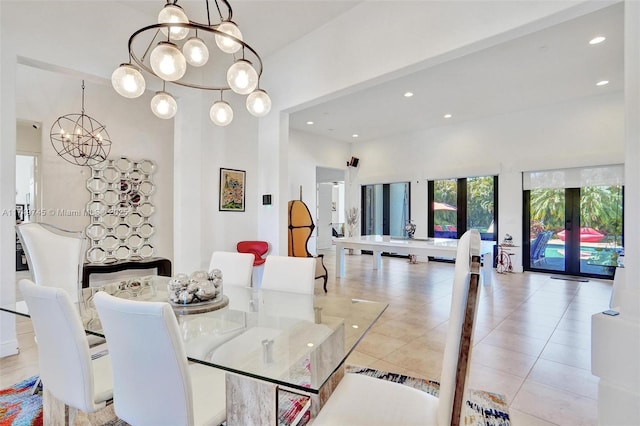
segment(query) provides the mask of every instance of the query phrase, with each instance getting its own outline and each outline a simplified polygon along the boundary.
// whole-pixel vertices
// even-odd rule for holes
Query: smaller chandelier
[[[162,80],[162,90],[156,93],[151,102],[151,110],[158,118],[171,119],[177,111],[177,102],[166,89],[166,83],[219,93],[219,98],[214,98],[210,111],[210,119],[219,126],[225,126],[231,123],[234,114],[230,104],[223,100],[223,93],[227,91],[247,96],[246,107],[251,114],[257,117],[265,116],[271,110],[271,100],[266,92],[258,87],[262,71],[262,60],[254,49],[245,42],[239,28],[232,20],[232,10],[228,0],[214,0],[221,22],[212,25],[209,10],[209,0],[205,0],[207,24],[199,23],[189,19],[177,0],[167,0],[158,17],[158,23],[144,27],[133,33],[128,42],[129,62],[120,65],[112,74],[112,85],[119,94],[127,98],[138,98],[145,90],[146,84],[142,71]],[[226,17],[222,12],[218,1],[226,7]]]
[[[84,98],[85,86],[83,79],[82,84],[82,107],[81,114],[69,114],[59,117],[52,126],[50,132],[50,140],[57,154],[65,160],[73,164],[83,166],[92,166],[100,163],[106,160],[111,148],[111,141],[105,127],[96,120],[85,114]]]

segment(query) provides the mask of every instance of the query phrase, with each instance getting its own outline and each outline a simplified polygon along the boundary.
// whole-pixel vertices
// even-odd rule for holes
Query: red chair
[[[241,241],[237,243],[237,251],[241,253],[249,253],[254,255],[254,261],[253,265],[256,266],[263,265],[266,260],[263,256],[269,251],[269,246],[268,242],[262,241]]]

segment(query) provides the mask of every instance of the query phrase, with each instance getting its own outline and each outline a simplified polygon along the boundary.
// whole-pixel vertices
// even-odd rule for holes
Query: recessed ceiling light
[[[598,82],[595,84],[598,86],[603,86],[609,84],[609,81],[607,80],[603,80]]]
[[[357,329],[360,327],[356,324],[354,324],[353,323],[352,328]]]
[[[405,92],[404,95],[404,97],[412,97],[414,95],[413,92]]]
[[[446,114],[445,113],[444,118],[448,118],[446,119],[451,118],[452,118],[452,114]]]
[[[358,138],[360,136],[357,134],[352,134],[353,139],[354,138]]]
[[[312,125],[315,123],[312,121],[307,121],[306,124],[308,125]]]
[[[593,45],[602,43],[603,42],[606,40],[606,37],[602,36],[599,36],[595,37],[589,41],[589,44]]]

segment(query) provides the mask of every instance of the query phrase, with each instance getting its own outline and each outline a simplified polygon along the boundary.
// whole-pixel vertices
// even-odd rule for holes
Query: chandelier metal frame
[[[125,98],[138,98],[147,87],[142,71],[162,81],[162,90],[158,91],[151,102],[152,112],[161,119],[171,119],[177,111],[177,103],[171,94],[166,91],[167,83],[207,91],[220,91],[219,99],[214,99],[209,116],[216,125],[227,126],[233,119],[233,110],[228,102],[223,100],[224,91],[229,91],[246,96],[246,107],[251,114],[259,118],[269,113],[271,106],[271,99],[259,85],[263,70],[262,60],[256,50],[245,41],[237,25],[231,20],[233,12],[228,0],[214,0],[220,19],[220,23],[212,24],[209,6],[209,0],[205,0],[207,24],[191,20],[176,0],[167,0],[158,17],[158,22],[138,29],[129,37],[128,44],[129,62],[121,64],[112,74],[112,82],[115,90]],[[217,80],[225,66],[224,57],[231,58],[225,77],[226,85]],[[227,8],[226,18],[222,13],[219,1]],[[209,57],[212,44],[215,53],[215,60]]]
[[[59,117],[53,124],[50,131],[50,138],[53,148],[59,156],[69,163],[81,166],[93,166],[106,160],[110,152],[112,143],[105,126],[93,118],[85,114],[85,84],[83,79],[82,84],[82,105],[81,114],[73,113]]]
[[[152,70],[151,67],[144,62],[149,51],[156,41],[161,28],[165,28],[178,27],[204,31],[226,37],[241,45],[243,50],[249,50],[254,56],[259,66],[256,70],[259,77],[262,75],[263,65],[261,58],[253,48],[244,41],[233,36],[220,31],[213,27],[191,21],[189,24],[179,23],[160,23],[147,26],[135,31],[129,39],[128,46],[130,59],[137,64],[140,68],[159,79],[165,81]],[[137,36],[156,28],[156,34],[140,59],[133,50],[133,44]],[[219,91],[233,90],[228,85],[224,86],[207,86],[178,80],[165,82],[187,87],[204,90]],[[244,51],[242,56],[244,57]]]

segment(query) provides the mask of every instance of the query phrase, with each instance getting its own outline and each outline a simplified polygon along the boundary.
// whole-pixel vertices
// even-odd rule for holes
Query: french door
[[[525,235],[530,238],[524,238],[523,249],[525,270],[554,272],[563,274],[594,277],[612,278],[620,256],[624,254],[623,233],[623,187],[619,185],[595,185],[576,188],[541,188],[524,191]]]

